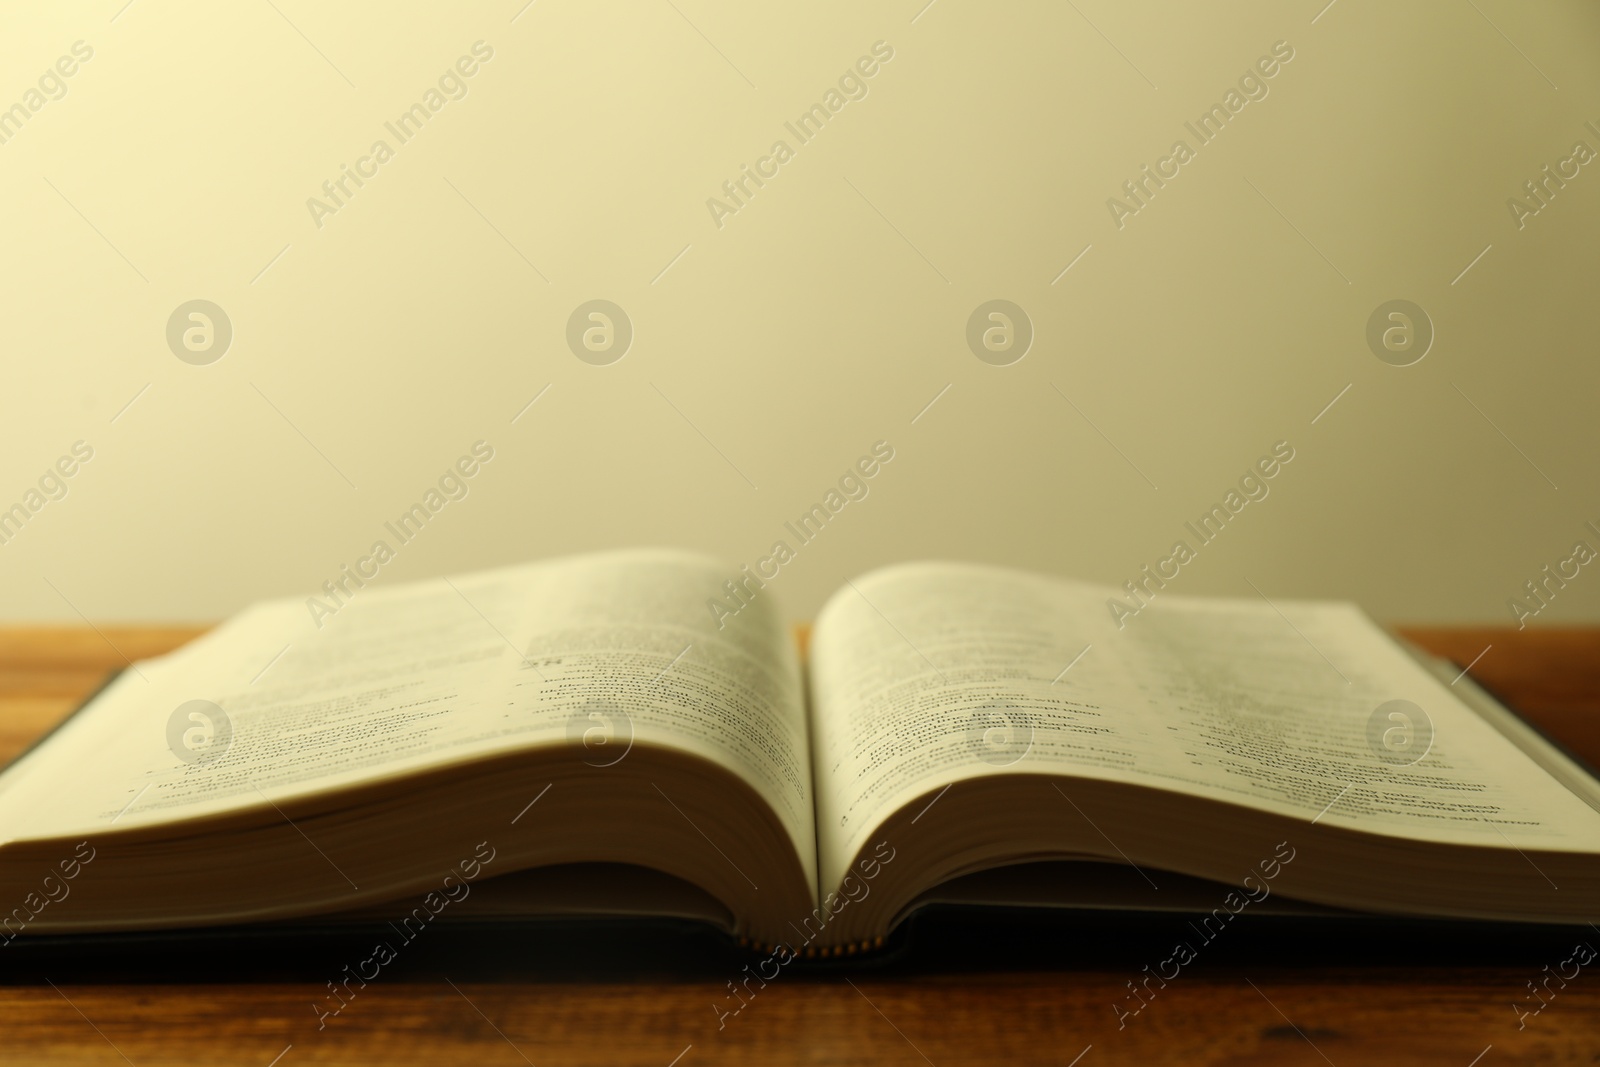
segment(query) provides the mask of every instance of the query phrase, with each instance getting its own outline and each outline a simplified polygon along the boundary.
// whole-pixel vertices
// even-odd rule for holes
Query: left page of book
[[[175,653],[132,665],[110,688],[0,776],[0,841],[56,837],[201,817],[389,779],[530,745],[663,745],[706,758],[745,779],[778,813],[815,885],[810,759],[801,677],[792,642],[770,600],[756,603],[721,630],[704,606],[732,572],[712,560],[682,552],[643,550],[598,554],[404,585],[351,588],[330,614],[299,599],[261,603]]]

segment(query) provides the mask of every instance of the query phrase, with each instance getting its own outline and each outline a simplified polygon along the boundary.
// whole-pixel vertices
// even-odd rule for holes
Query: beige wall
[[[697,0],[606,5],[508,0],[403,16],[388,7],[282,1],[225,6],[108,0],[7,12],[0,38],[0,107],[18,102],[81,39],[94,53],[1,147],[0,507],[16,502],[79,440],[94,453],[0,550],[0,611],[9,619],[214,619],[264,596],[310,592],[383,538],[398,550],[378,580],[392,582],[607,546],[666,543],[753,563],[879,439],[895,456],[783,572],[774,589],[794,617],[808,616],[846,575],[905,557],[965,557],[1120,583],[1156,561],[1279,440],[1295,457],[1174,580],[1172,591],[1354,598],[1384,620],[1512,620],[1506,600],[1600,525],[1595,294],[1600,254],[1600,164],[1589,164],[1519,229],[1506,201],[1581,140],[1599,152],[1600,14],[1588,4],[1295,2],[1157,6],[957,3],[717,5]],[[1381,363],[1365,341],[1369,314],[1396,297],[1420,303],[1437,330],[1427,357],[1405,368]],[[1037,333],[1025,359],[993,367],[967,349],[968,315],[994,297],[1021,305]],[[636,334],[619,363],[591,366],[567,350],[567,317],[592,297],[623,306]],[[235,334],[221,360],[192,366],[168,350],[167,318],[192,298],[223,307]],[[479,439],[495,457],[404,547],[383,529]],[[880,40],[894,54],[806,145],[785,129]],[[1209,145],[1185,130],[1281,40],[1294,52]],[[407,144],[384,129],[480,40],[494,52]],[[1182,138],[1195,156],[1119,228],[1106,201]],[[381,137],[395,154],[319,228],[306,202]],[[719,228],[706,201],[782,138],[795,155]],[[1600,617],[1600,566],[1585,566],[1538,622]]]

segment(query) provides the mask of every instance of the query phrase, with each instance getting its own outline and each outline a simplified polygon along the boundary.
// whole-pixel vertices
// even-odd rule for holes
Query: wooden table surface
[[[158,982],[129,983],[127,976],[18,968],[0,953],[0,1064],[279,1064],[635,1064],[686,1067],[715,1063],[1079,1064],[1422,1064],[1491,1067],[1515,1061],[1596,1063],[1600,1052],[1600,962],[1585,968],[1519,1029],[1513,1002],[1532,1003],[1527,985],[1566,954],[1540,944],[1527,961],[1477,960],[1470,949],[1446,956],[1429,949],[1383,961],[1310,962],[1291,944],[1260,959],[1195,962],[1139,1018],[1120,1032],[1111,1005],[1147,958],[1074,964],[1068,953],[1027,966],[841,974],[785,972],[721,1030],[711,1006],[727,996],[721,972],[687,964],[678,972],[629,973],[627,961],[597,974],[553,975],[505,961],[443,975],[387,972],[320,1032],[310,1006],[320,982],[240,971],[225,981],[188,981],[165,972]],[[1426,647],[1464,664],[1483,653],[1471,674],[1592,763],[1600,764],[1600,630],[1412,629],[1404,632]],[[36,629],[0,630],[0,760],[8,759],[62,717],[115,666],[177,646],[197,631],[171,628]]]

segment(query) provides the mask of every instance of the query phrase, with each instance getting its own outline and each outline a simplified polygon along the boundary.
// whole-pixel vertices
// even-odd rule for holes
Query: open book
[[[344,585],[338,597],[260,603],[177,652],[133,666],[0,776],[0,943],[34,934],[161,929],[339,915],[406,916],[621,914],[700,918],[759,944],[824,955],[871,946],[926,902],[1181,907],[1231,914],[1263,899],[1401,915],[1560,922],[1600,920],[1600,792],[1592,778],[1509,713],[1436,675],[1349,604],[1162,597],[1133,617],[1108,609],[1111,588],[982,566],[926,562],[884,568],[845,584],[817,619],[802,658],[767,583],[703,557],[672,551],[631,551],[577,557],[395,587]]]

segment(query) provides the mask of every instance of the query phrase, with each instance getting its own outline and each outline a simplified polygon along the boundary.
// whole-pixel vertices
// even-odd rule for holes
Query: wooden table
[[[124,975],[25,973],[0,954],[0,1064],[243,1064],[288,1067],[314,1063],[631,1064],[689,1067],[712,1063],[1101,1064],[1117,1063],[1428,1064],[1491,1067],[1514,1061],[1595,1063],[1600,1049],[1600,961],[1585,969],[1519,1031],[1511,1003],[1529,995],[1526,983],[1563,958],[1540,945],[1527,961],[1476,960],[1470,945],[1448,958],[1433,952],[1376,964],[1359,958],[1333,967],[1310,961],[1293,944],[1248,962],[1201,959],[1173,982],[1138,1020],[1119,1032],[1111,1006],[1142,960],[1075,962],[1067,953],[1023,967],[782,975],[719,1031],[711,1005],[724,999],[726,974],[688,961],[674,970],[616,958],[579,972],[553,975],[510,959],[446,974],[398,972],[371,986],[320,1033],[310,1007],[321,983],[244,971],[224,982],[191,980],[163,971],[158,984],[129,982]],[[1409,637],[1463,664],[1481,655],[1471,674],[1592,763],[1600,763],[1600,627],[1562,630],[1410,629]],[[169,628],[41,629],[0,630],[0,759],[8,759],[70,710],[112,667],[177,646],[196,631]]]

